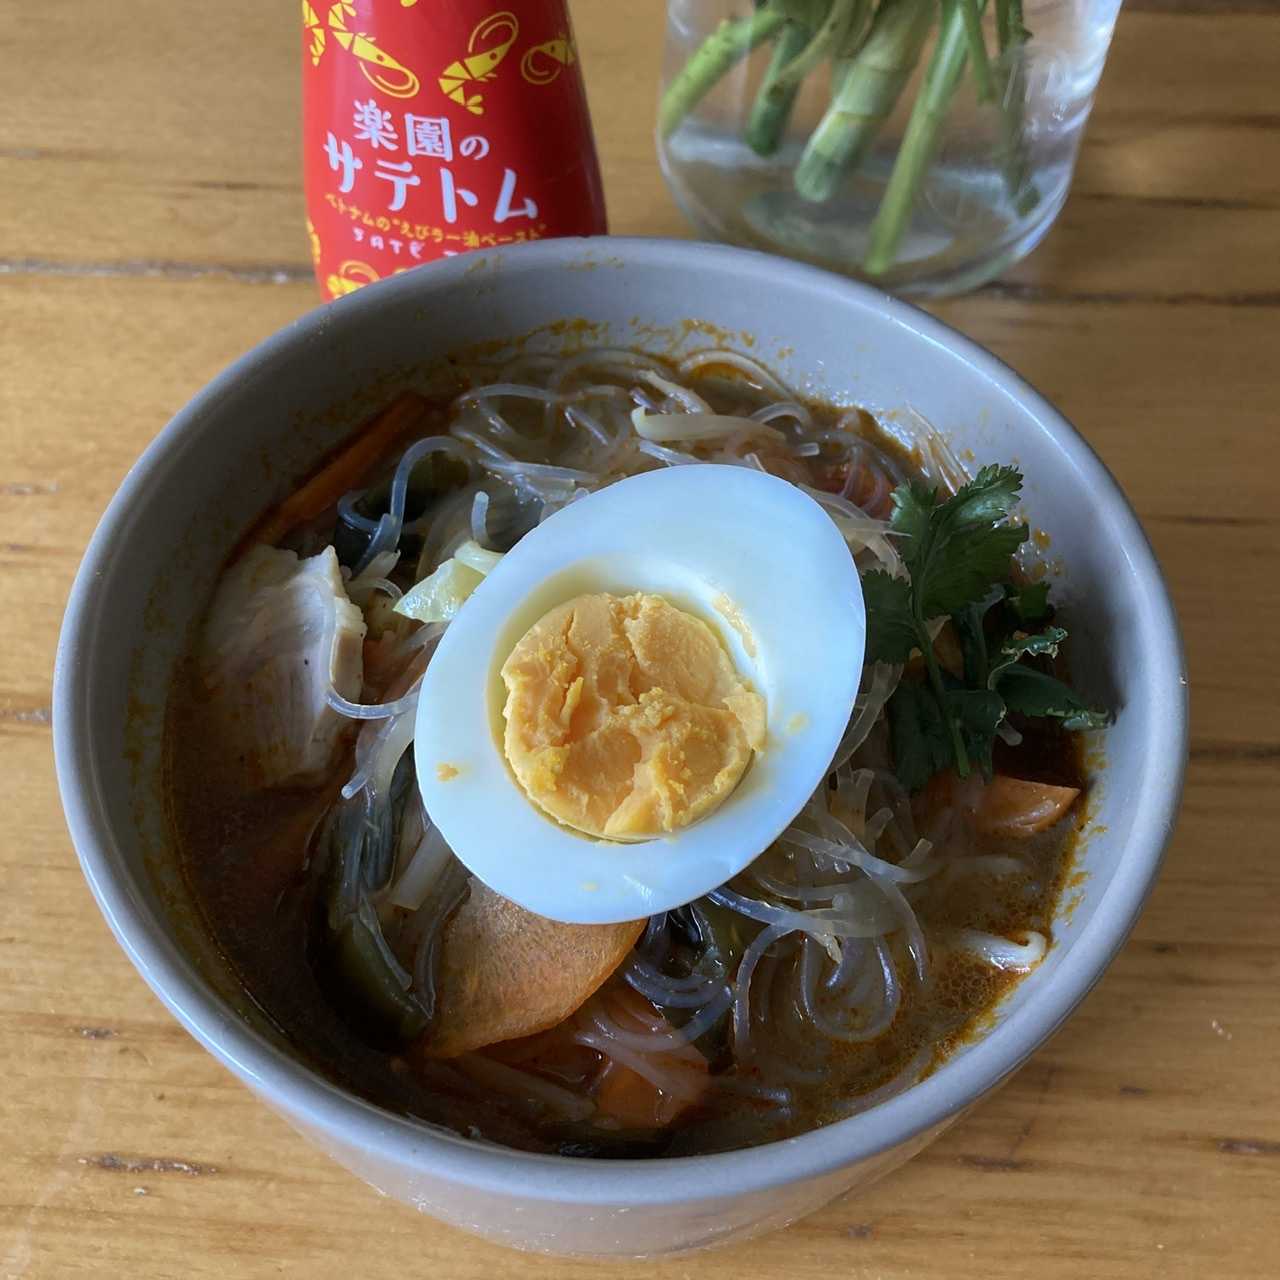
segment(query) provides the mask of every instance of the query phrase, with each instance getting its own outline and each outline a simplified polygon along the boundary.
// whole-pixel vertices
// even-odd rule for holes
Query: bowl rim
[[[57,777],[70,832],[91,891],[122,948],[159,999],[203,1047],[298,1125],[360,1146],[369,1156],[485,1193],[582,1206],[657,1205],[739,1196],[821,1176],[881,1154],[945,1123],[1003,1081],[1054,1033],[1096,983],[1128,935],[1154,882],[1177,815],[1187,758],[1187,691],[1182,639],[1167,586],[1145,532],[1115,479],[1085,440],[1028,382],[980,345],[908,302],[812,266],[737,247],[652,237],[604,237],[549,240],[446,258],[366,287],[334,303],[319,305],[253,347],[209,382],[170,420],[127,474],[90,540],[71,591],[58,644],[53,687],[53,731]],[[103,783],[93,754],[88,713],[95,638],[108,608],[94,587],[132,528],[131,508],[154,472],[176,463],[187,435],[236,384],[267,371],[279,356],[336,326],[352,331],[400,295],[425,295],[490,266],[501,288],[514,286],[521,274],[571,264],[611,264],[633,269],[655,266],[767,285],[783,278],[821,298],[836,295],[959,358],[1021,407],[1069,456],[1122,530],[1120,549],[1142,590],[1143,623],[1158,640],[1149,662],[1169,673],[1169,695],[1153,708],[1152,752],[1160,756],[1159,783],[1137,796],[1133,835],[1105,893],[1039,994],[925,1080],[865,1112],[781,1141],[709,1155],[604,1161],[517,1151],[467,1139],[385,1110],[335,1085],[251,1029],[217,996],[130,886],[129,874],[104,812]]]

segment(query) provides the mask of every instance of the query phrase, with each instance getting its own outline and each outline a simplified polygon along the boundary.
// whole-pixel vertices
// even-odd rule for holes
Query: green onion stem
[[[917,600],[913,604],[918,637],[923,643],[922,652],[925,660],[931,686],[950,736],[958,775],[962,779],[968,776],[970,769],[968,755],[959,726],[949,706],[933,642],[926,626]]]
[[[837,54],[838,60],[852,59],[860,50],[868,34],[874,8],[873,0],[857,0],[857,4],[846,32],[842,46]]]
[[[812,32],[793,22],[783,33],[775,47],[775,53],[760,89],[745,134],[748,144],[760,154],[767,155],[776,149],[804,79],[828,52],[838,52],[852,40],[855,26],[862,26],[867,0],[834,0],[817,32]],[[801,32],[800,40],[793,38]]]
[[[890,178],[871,226],[862,268],[870,275],[881,275],[893,265],[926,171],[936,149],[939,131],[949,104],[965,68],[967,53],[963,0],[944,0],[944,14],[934,51],[912,111]]]
[[[853,14],[841,45],[832,59],[831,90],[832,99],[839,94],[845,78],[852,68],[855,59],[867,38],[874,8],[873,0],[857,0],[857,6]]]
[[[1001,112],[1002,150],[1002,171],[1007,191],[1019,215],[1026,216],[1040,201],[1040,193],[1031,179],[1026,143],[1024,112],[1026,93],[1026,65],[1025,46],[1029,35],[1023,24],[1022,0],[996,0],[996,18],[998,49],[999,107]]]
[[[834,0],[822,24],[802,50],[780,74],[779,81],[784,87],[797,88],[811,69],[831,50],[841,48],[859,7],[859,0]]]
[[[856,166],[887,119],[914,69],[933,20],[937,0],[882,0],[863,46],[849,64],[833,100],[809,140],[796,168],[794,179],[796,191],[807,200],[818,202],[831,198],[846,172]]]
[[[1003,56],[1017,38],[1014,31],[1021,26],[1021,0],[996,0],[995,9],[998,54]]]
[[[745,18],[724,21],[704,41],[666,89],[659,106],[658,121],[659,135],[664,138],[672,133],[688,113],[730,69],[762,43],[776,35],[785,20],[784,14],[774,7],[761,7]]]
[[[975,656],[977,667],[972,683],[977,687],[983,689],[987,688],[990,671],[990,662],[984,626],[984,610],[976,606],[970,606],[971,627],[975,638],[976,652]]]
[[[969,57],[972,67],[976,91],[979,102],[991,102],[995,97],[992,69],[987,53],[982,27],[982,13],[985,0],[958,0],[964,23]]]
[[[810,43],[811,32],[794,22],[788,22],[775,42],[771,59],[756,96],[744,133],[745,141],[760,156],[769,156],[777,150],[790,117],[799,88],[799,80],[789,86],[781,81],[781,74]]]

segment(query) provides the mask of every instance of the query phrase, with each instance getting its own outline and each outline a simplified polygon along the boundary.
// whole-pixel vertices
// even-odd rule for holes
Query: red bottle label
[[[505,10],[462,0],[304,0],[304,170],[311,250],[321,291],[329,299],[423,262],[473,249],[555,236],[603,234],[606,228],[602,189],[587,106],[564,0],[513,0]]]

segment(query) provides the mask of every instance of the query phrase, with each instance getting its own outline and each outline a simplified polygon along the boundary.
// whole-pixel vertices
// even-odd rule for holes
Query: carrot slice
[[[607,925],[568,924],[547,919],[523,909],[472,878],[470,896],[446,927],[441,948],[435,1025],[419,1044],[426,1057],[449,1058],[498,1042],[532,1035],[558,1024],[575,1012],[623,961],[644,928],[644,921]]]
[[[665,1127],[702,1099],[709,1085],[709,1063],[693,1045],[686,1045],[638,1054],[652,1069],[654,1080],[615,1059],[596,1039],[589,1048],[578,1039],[584,1030],[602,1034],[593,1017],[593,1009],[626,1033],[663,1035],[673,1029],[656,1007],[630,988],[618,986],[606,993],[598,993],[588,1006],[548,1030],[529,1037],[493,1044],[480,1051],[480,1056],[532,1073],[576,1092],[591,1093],[596,1107],[591,1122],[598,1128],[612,1130],[649,1130]]]
[[[649,1080],[635,1071],[612,1060],[606,1068],[596,1094],[597,1111],[596,1120],[623,1129],[649,1129],[662,1127],[674,1120],[684,1107],[672,1108],[670,1104],[674,1099],[658,1090]]]
[[[1024,780],[1004,775],[996,775],[978,796],[974,812],[974,823],[977,830],[986,834],[1022,838],[1046,830],[1063,818],[1081,793],[1079,789]]]
[[[666,1127],[701,1099],[708,1087],[709,1066],[707,1060],[694,1046],[686,1044],[663,1050],[644,1052],[641,1056],[653,1069],[653,1078],[607,1055],[595,1094],[597,1110],[593,1123],[605,1128],[648,1129]],[[616,987],[594,1000],[589,1009],[598,1008],[608,1021],[626,1033],[657,1036],[670,1033],[672,1027],[662,1013],[648,999],[628,987]],[[588,1008],[576,1020],[581,1026],[590,1023]]]
[[[398,440],[421,426],[429,408],[428,402],[416,392],[404,391],[339,450],[324,467],[271,511],[253,531],[251,540],[275,545],[295,528],[320,516],[345,493],[355,487]]]

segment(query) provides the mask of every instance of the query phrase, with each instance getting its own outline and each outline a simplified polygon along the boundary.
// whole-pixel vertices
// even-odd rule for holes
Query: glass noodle
[[[610,1004],[620,986],[608,983],[574,1017],[576,1043],[624,1064],[663,1092],[684,1090],[694,1044],[723,1030],[727,1053],[710,1078],[716,1091],[783,1121],[844,1055],[860,1054],[866,1080],[878,1045],[897,1030],[932,981],[931,949],[953,947],[1000,971],[1027,968],[1044,954],[1045,938],[1034,931],[1014,939],[976,928],[932,936],[927,921],[929,897],[954,884],[1017,873],[1021,863],[1001,854],[959,869],[947,846],[918,833],[910,800],[888,768],[884,710],[903,672],[877,662],[866,668],[856,706],[825,780],[785,832],[746,872],[685,911],[653,917],[617,979],[667,1013],[650,1026],[621,1021]],[[361,513],[362,489],[341,498],[337,515],[368,541],[348,580],[352,598],[368,610],[388,606],[468,545],[469,555],[507,552],[527,531],[584,495],[639,471],[709,462],[763,469],[803,487],[827,511],[860,568],[904,573],[888,518],[890,491],[908,477],[903,453],[910,450],[924,481],[949,493],[964,481],[964,468],[922,420],[907,415],[878,435],[862,411],[819,414],[756,360],[736,352],[707,348],[671,366],[633,351],[600,349],[567,357],[525,356],[483,372],[449,406],[439,433],[411,444],[390,465],[385,511],[376,518]],[[422,805],[406,762],[412,744],[417,684],[448,621],[419,627],[397,618],[374,638],[360,702],[328,692],[331,708],[359,723],[353,764],[330,822],[338,832],[391,823],[390,845],[365,855],[379,862],[377,882],[353,871],[346,897],[404,992],[426,1015],[444,911],[457,900],[458,865]],[[480,1053],[449,1069],[498,1092],[521,1091],[564,1116],[581,1119],[590,1109],[573,1089]],[[856,1096],[842,1096],[837,1111],[852,1112],[910,1086],[933,1061],[927,1049],[902,1041],[893,1072]],[[456,482],[422,513],[412,510],[413,486],[431,465],[453,465]],[[691,966],[689,929],[738,935],[737,948],[710,949]]]

